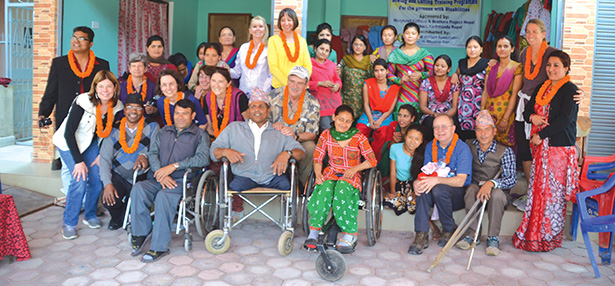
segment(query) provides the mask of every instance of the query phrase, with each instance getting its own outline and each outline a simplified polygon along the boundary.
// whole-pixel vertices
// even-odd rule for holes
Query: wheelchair
[[[195,198],[197,197],[195,193],[198,193],[205,188],[205,185],[209,178],[216,176],[213,171],[202,168],[187,168],[183,175],[182,182],[182,189],[183,193],[178,205],[177,219],[175,225],[176,233],[178,236],[183,229],[184,231],[184,248],[187,253],[193,248],[193,240],[189,230],[190,224],[198,225],[198,218],[196,210]],[[130,222],[130,216],[131,200],[129,197],[124,217],[123,228],[127,231],[129,244],[132,244],[132,232]],[[136,169],[133,175],[133,187],[136,181],[139,169]],[[197,231],[200,236],[204,237],[197,226]],[[152,217],[155,216],[155,212],[151,212]],[[194,176],[191,180],[188,178]],[[148,168],[145,172],[149,170]]]
[[[234,191],[229,189],[229,184],[232,180],[230,168],[230,163],[227,158],[222,158],[222,167],[217,181],[212,177],[204,185],[203,191],[197,193],[196,216],[198,218],[197,229],[201,233],[208,232],[205,238],[205,247],[211,254],[223,254],[230,248],[230,230],[258,212],[281,228],[282,232],[277,244],[280,255],[287,256],[293,249],[295,226],[297,218],[298,200],[298,179],[295,159],[290,159],[287,171],[290,181],[290,190],[279,190],[259,187],[241,192]],[[237,195],[253,208],[250,212],[236,222],[232,222],[232,201],[233,195]],[[262,208],[278,197],[280,198],[280,217],[279,221],[267,214]],[[247,198],[247,196],[270,197],[258,206]]]
[[[362,180],[362,184],[359,195],[359,210],[365,210],[366,220],[367,241],[369,246],[375,245],[380,236],[382,228],[383,194],[381,173],[376,166],[361,172]],[[316,270],[320,277],[328,281],[333,282],[342,278],[346,271],[346,262],[341,253],[335,250],[337,235],[340,229],[331,213],[331,217],[322,228],[318,238],[316,248],[319,253],[316,263]],[[315,187],[315,175],[313,170],[306,183],[305,192],[302,198],[302,221],[304,233],[309,235],[309,221],[310,217],[307,206]]]

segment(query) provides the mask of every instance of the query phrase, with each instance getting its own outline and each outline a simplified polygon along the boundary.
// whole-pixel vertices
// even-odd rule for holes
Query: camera
[[[52,124],[52,120],[49,118],[44,118],[38,121],[39,125],[40,128],[41,126],[41,128]]]

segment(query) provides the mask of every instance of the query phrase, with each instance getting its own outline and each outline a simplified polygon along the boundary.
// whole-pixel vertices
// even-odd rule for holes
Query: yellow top
[[[300,45],[299,56],[296,62],[292,63],[288,58],[284,49],[283,43],[279,35],[269,36],[268,45],[267,57],[270,71],[273,76],[272,85],[274,89],[279,87],[286,86],[289,72],[294,66],[299,65],[306,67],[311,75],[312,69],[312,65],[306,40],[300,36],[298,37]],[[288,45],[292,55],[294,53],[294,42]]]

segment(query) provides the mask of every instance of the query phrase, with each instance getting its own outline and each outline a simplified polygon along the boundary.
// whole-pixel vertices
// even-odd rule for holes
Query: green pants
[[[353,187],[350,183],[343,181],[327,180],[320,185],[316,185],[313,193],[307,206],[310,216],[309,224],[312,229],[321,229],[329,213],[329,211],[333,206],[333,214],[339,227],[344,233],[353,234],[357,234],[357,218],[358,212],[359,190]]]

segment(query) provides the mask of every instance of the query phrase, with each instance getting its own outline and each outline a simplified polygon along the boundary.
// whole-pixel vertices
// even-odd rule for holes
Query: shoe
[[[61,170],[62,166],[62,163],[60,158],[59,158],[52,160],[51,166],[51,170],[55,171],[57,170]]]
[[[456,247],[463,250],[467,250],[471,248],[472,243],[474,239],[473,238],[469,236],[465,236],[464,238],[457,242]],[[476,245],[478,245],[480,244],[480,240],[479,239],[476,243]]]
[[[513,201],[512,205],[516,207],[519,210],[524,212],[526,207],[527,201],[527,195],[524,195],[517,199],[518,200]]]
[[[74,226],[63,225],[62,230],[62,235],[64,239],[71,240],[77,238],[78,236],[76,229],[76,227]]]
[[[499,244],[499,238],[496,236],[492,236],[487,238],[487,243],[486,254],[490,256],[496,256],[500,253]]]
[[[244,215],[243,211],[235,212],[237,211],[232,211],[231,213],[232,221],[235,222],[243,218],[244,216]]]
[[[132,236],[132,249],[131,256],[135,257],[141,253],[142,253],[143,249],[143,248],[146,244],[151,238],[152,234],[151,233],[146,236]]]
[[[417,232],[415,238],[413,242],[410,246],[408,250],[408,253],[414,255],[418,255],[422,254],[424,249],[428,248],[429,241],[427,232]]]
[[[354,252],[358,241],[358,235],[353,235],[351,240],[349,241],[343,238],[343,237],[339,239],[336,248],[336,250],[342,254],[349,254]]]
[[[97,229],[102,227],[102,225],[101,221],[97,218],[93,218],[86,220],[82,220],[82,222],[90,228],[93,229]]]
[[[308,251],[316,251],[317,249],[316,250],[317,243],[317,239],[309,238],[307,238],[304,243],[303,246],[304,249]]]
[[[444,247],[448,242],[452,236],[453,232],[443,232],[442,235],[443,236],[439,239],[438,244],[439,246]]]
[[[161,258],[169,254],[170,251],[168,250],[163,252],[159,251],[149,250],[141,259],[141,261],[145,263],[149,263],[157,261]]]
[[[114,231],[112,230],[116,230],[122,227],[122,223],[121,223],[110,221],[108,225],[108,229]]]

